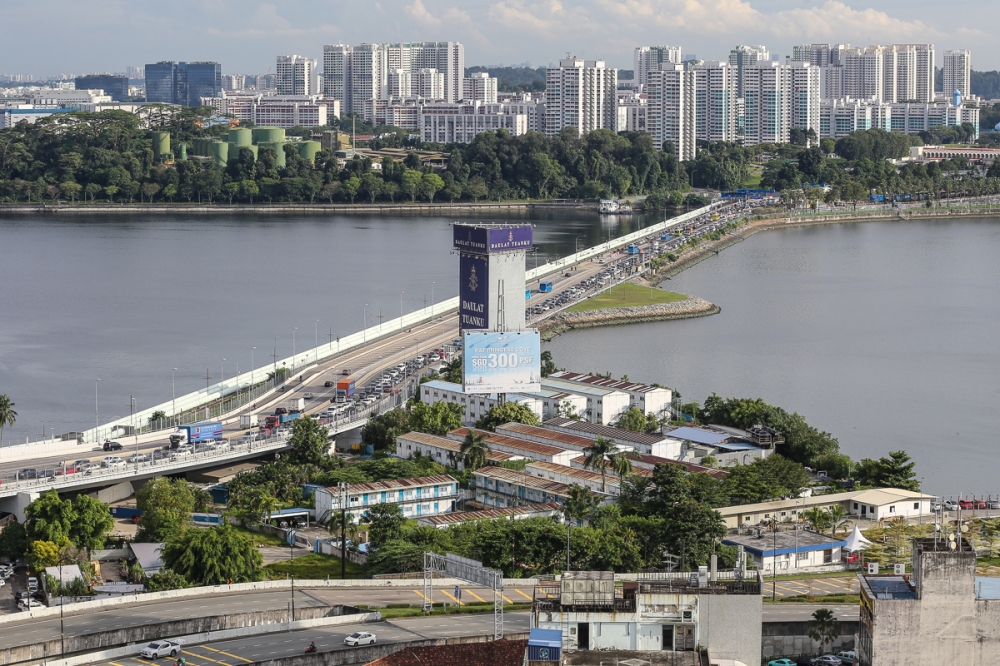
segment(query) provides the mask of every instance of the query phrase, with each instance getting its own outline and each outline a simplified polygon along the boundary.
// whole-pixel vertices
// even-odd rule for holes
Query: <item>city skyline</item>
[[[235,3],[231,0],[197,1],[142,8],[116,0],[110,2],[47,0],[48,13],[24,5],[9,8],[0,34],[11,47],[3,70],[43,77],[104,71],[124,71],[126,67],[164,60],[217,60],[228,75],[273,71],[276,55],[294,53],[321,61],[324,44],[426,40],[459,41],[465,45],[467,65],[530,62],[535,68],[557,62],[568,51],[581,58],[606,60],[610,67],[631,69],[634,46],[667,43],[706,59],[723,59],[736,44],[765,44],[773,56],[791,55],[793,45],[811,42],[847,42],[855,45],[926,42],[937,45],[939,68],[945,49],[970,49],[975,53],[974,68],[980,71],[1000,68],[1000,47],[980,25],[982,5],[961,0],[943,6],[922,1],[881,0],[864,2],[764,0],[651,0],[643,5],[617,0],[586,0],[572,3],[555,0],[476,0],[459,4],[451,0],[381,0],[363,8],[316,0],[280,6],[266,2]],[[52,48],[33,49],[29,36],[44,28]],[[52,9],[64,19],[55,25],[45,19]],[[92,39],[111,30],[115,38]]]

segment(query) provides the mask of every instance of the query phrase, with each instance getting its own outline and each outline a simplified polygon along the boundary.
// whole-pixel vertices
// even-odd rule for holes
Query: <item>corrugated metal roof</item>
[[[427,446],[437,447],[456,453],[460,453],[461,447],[461,443],[453,439],[413,431],[398,436],[397,441],[412,442]],[[500,451],[492,451],[487,454],[487,459],[497,461],[509,460],[515,457],[514,455]]]
[[[730,438],[731,435],[713,432],[708,430],[687,426],[682,426],[666,433],[667,436],[678,439],[687,440],[695,443],[713,446]]]
[[[599,396],[603,397],[611,393],[617,392],[623,394],[625,393],[613,388],[584,384],[558,379],[553,379],[551,375],[541,380],[542,387],[548,390],[561,390],[570,393]]]
[[[593,471],[569,467],[555,463],[543,461],[535,461],[525,466],[528,471],[535,469],[569,476],[594,482],[601,482],[601,473]],[[606,478],[613,482],[617,482],[617,477],[612,474],[607,474]]]
[[[633,466],[631,474],[646,477],[652,477],[653,472],[649,469],[632,465]],[[584,455],[580,455],[572,460],[571,462],[583,465],[586,458]],[[608,478],[617,478],[617,476],[610,473],[608,473]]]
[[[474,475],[488,478],[517,486],[522,486],[542,491],[554,496],[566,497],[569,493],[569,485],[537,477],[515,470],[492,466],[476,470]],[[593,491],[589,491],[593,494],[598,495]]]
[[[434,475],[432,476],[355,484],[348,484],[348,493],[365,492],[376,492],[405,489],[449,483],[457,483],[456,479],[448,475]],[[339,488],[328,486],[327,491],[335,495],[340,492]]]
[[[729,472],[718,469],[687,462],[650,455],[628,454],[630,458],[643,464],[654,466],[658,464],[670,464],[679,465],[687,469],[688,473],[705,473],[716,478],[723,478],[729,475]]]
[[[484,519],[494,519],[512,516],[555,511],[563,511],[558,503],[546,503],[544,504],[531,504],[515,507],[459,512],[421,517],[420,521],[434,525],[448,525]]]
[[[551,429],[519,423],[513,422],[498,426],[497,429],[500,430],[536,437],[577,447],[581,447],[585,448],[591,446],[594,440],[582,436]]]
[[[559,371],[548,376],[569,381],[586,383],[592,385],[615,389],[630,392],[644,393],[654,391],[662,387],[657,387],[634,382],[624,381],[580,373],[565,371]]]
[[[666,440],[670,438],[661,434],[638,433],[618,428],[586,421],[569,419],[564,417],[558,417],[544,421],[543,426],[549,426],[573,430],[620,441],[648,445],[652,445]]]
[[[547,456],[555,456],[566,451],[556,447],[520,439],[486,431],[479,431],[486,435],[487,442],[492,444],[503,445],[530,453]],[[469,428],[460,428],[449,432],[457,436],[463,438],[468,434]]]

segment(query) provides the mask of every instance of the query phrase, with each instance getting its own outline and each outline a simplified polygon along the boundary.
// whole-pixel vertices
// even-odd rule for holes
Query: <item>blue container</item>
[[[562,634],[562,630],[544,629],[535,628],[530,630],[528,645],[528,661],[560,661],[561,656]]]

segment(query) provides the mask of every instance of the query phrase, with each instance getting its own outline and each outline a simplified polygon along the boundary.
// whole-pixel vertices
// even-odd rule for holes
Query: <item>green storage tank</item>
[[[298,155],[302,158],[311,162],[315,162],[315,157],[322,148],[321,143],[317,141],[308,140],[300,142],[297,146]]]
[[[194,138],[192,145],[192,152],[194,155],[203,156],[206,154],[205,150],[205,146],[206,142],[205,139],[199,138]]]
[[[211,142],[210,151],[210,156],[215,164],[220,166],[224,166],[228,163],[229,144],[221,141]]]
[[[251,129],[245,128],[235,128],[228,131],[228,143],[240,146],[250,146],[253,142],[253,134]]]
[[[270,148],[275,151],[276,159],[276,167],[284,167],[286,164],[284,149],[285,142],[266,142],[264,143],[258,143],[258,147],[262,149],[265,148]]]
[[[187,161],[187,144],[181,142],[177,147],[176,159],[179,161]]]
[[[170,136],[169,132],[151,132],[152,146],[154,154],[154,158],[159,159],[164,159],[167,154],[170,153]]]
[[[258,146],[250,144],[251,145],[240,145],[230,142],[229,143],[229,156],[233,159],[238,159],[240,151],[244,149],[250,150],[253,154],[255,162],[258,154]]]
[[[283,128],[271,127],[259,127],[252,130],[253,142],[258,144],[265,143],[276,143],[285,141],[285,131]]]

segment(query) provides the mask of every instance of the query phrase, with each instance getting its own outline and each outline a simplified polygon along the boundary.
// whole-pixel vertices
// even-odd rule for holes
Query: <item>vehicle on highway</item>
[[[148,456],[142,453],[135,453],[125,458],[126,462],[131,463],[144,463],[150,460]]]
[[[314,398],[314,394],[310,392],[305,392],[303,396],[305,400],[313,400]]]
[[[176,641],[162,640],[152,642],[143,648],[140,652],[141,656],[150,659],[154,659],[167,656],[176,657],[179,652],[184,641]]]
[[[102,460],[100,464],[101,468],[106,469],[116,469],[122,467],[126,465],[125,461],[118,457],[114,456],[109,456]]]
[[[1000,499],[992,499],[988,500],[988,508],[991,509],[1000,509]]]
[[[29,611],[35,608],[47,608],[44,604],[32,598],[26,598],[28,599],[23,599],[18,602],[18,607],[20,611]]]
[[[170,460],[182,460],[191,457],[193,454],[193,450],[189,448],[182,447],[177,450],[170,453]]]
[[[333,386],[334,384],[334,382],[330,380],[328,380],[324,382],[324,386],[325,388],[329,388]]]
[[[27,579],[27,586],[29,591],[33,593],[38,590],[38,582],[37,578],[33,576],[29,576]]]
[[[51,469],[46,469],[38,472],[38,478],[43,480],[46,479],[51,479],[55,477],[55,471]]]
[[[78,467],[74,464],[64,464],[56,469],[55,472],[56,475],[64,475],[75,474],[80,471]]]
[[[119,442],[109,441],[105,441],[103,445],[103,451],[118,451],[123,450],[123,446]]]
[[[194,448],[194,452],[197,453],[212,451],[214,451],[218,448],[214,442],[200,442],[195,444]]]
[[[287,408],[283,407],[277,407],[274,412],[275,415],[279,415],[287,414],[288,412]]]
[[[767,663],[767,666],[796,666],[796,662],[792,660],[785,658],[780,659],[772,660]]]
[[[349,646],[355,646],[375,644],[376,640],[376,636],[374,634],[367,632],[355,632],[345,638],[345,644]]]
[[[38,473],[36,469],[30,468],[26,468],[18,471],[14,477],[18,480],[33,480],[38,478]]]
[[[835,655],[829,654],[815,658],[812,662],[813,666],[842,666],[841,658]]]
[[[170,452],[162,449],[158,449],[153,451],[151,457],[152,461],[155,462],[159,460],[170,460]]]

